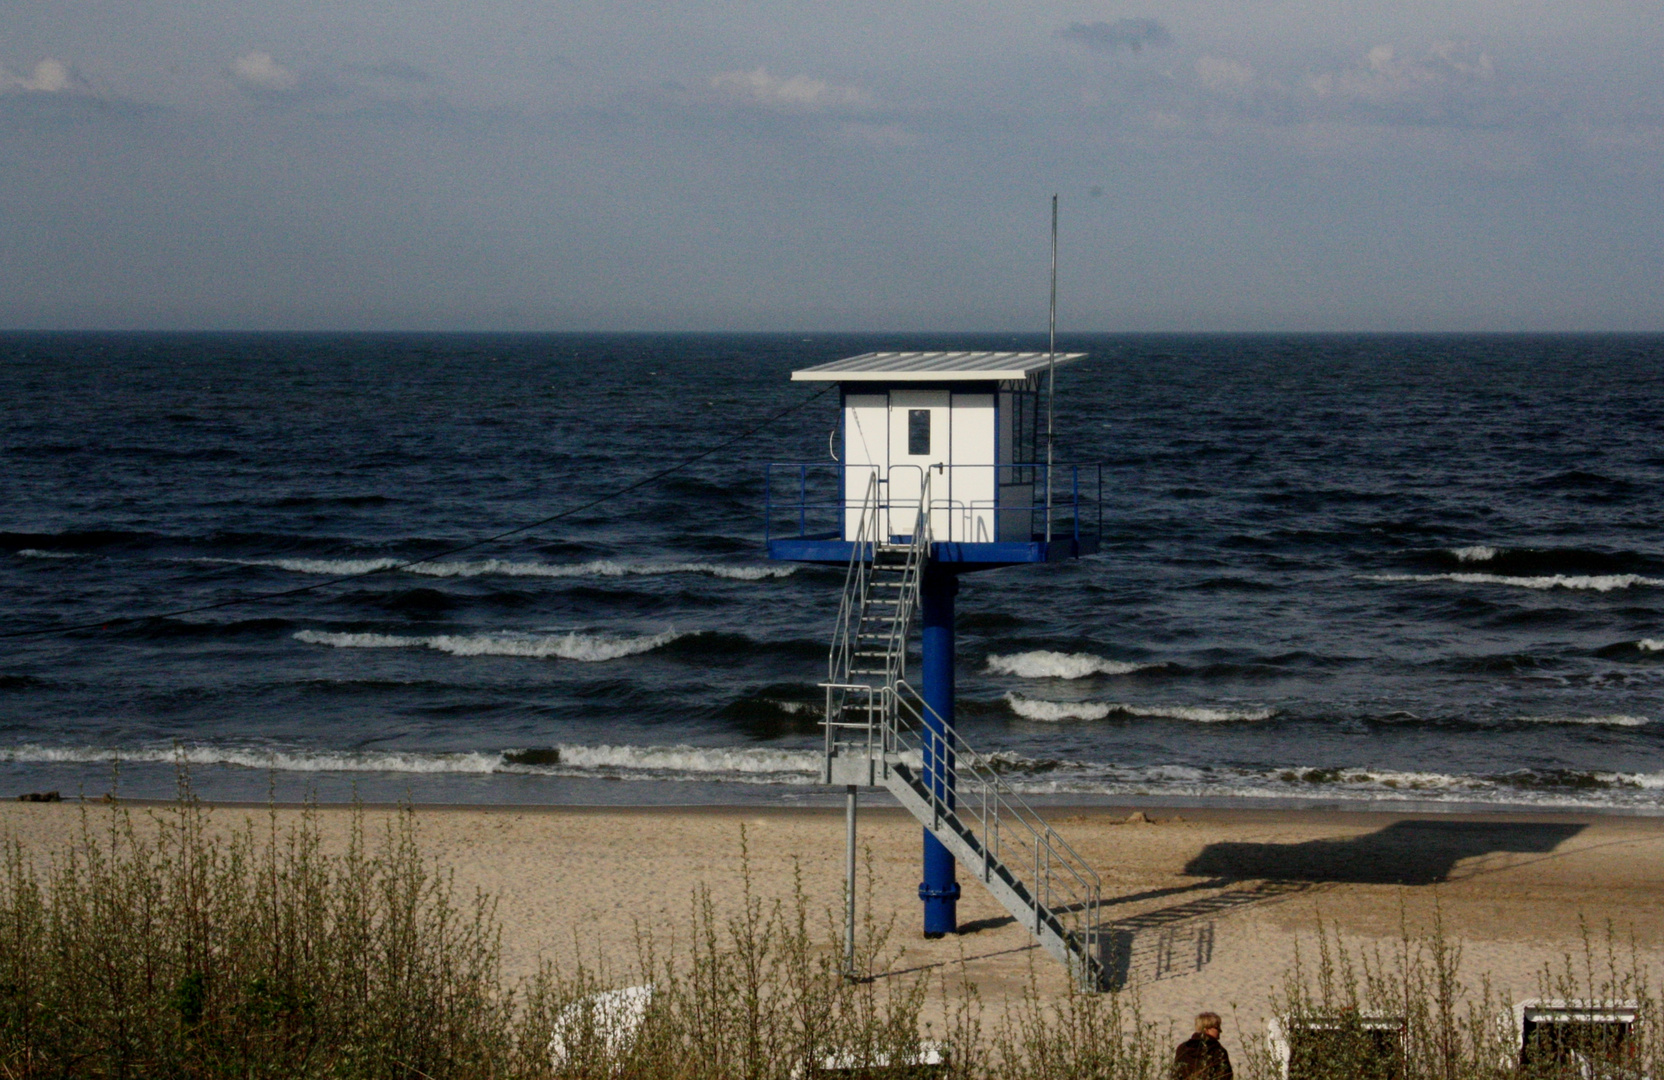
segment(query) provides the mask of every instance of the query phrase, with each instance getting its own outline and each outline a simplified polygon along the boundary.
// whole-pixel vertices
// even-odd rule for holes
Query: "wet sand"
[[[1145,1016],[1188,1030],[1188,1017],[1204,1007],[1226,1014],[1226,1045],[1237,1051],[1242,1032],[1261,1030],[1270,996],[1280,987],[1298,940],[1310,945],[1321,922],[1355,948],[1391,948],[1407,923],[1412,933],[1425,933],[1436,916],[1463,948],[1463,974],[1475,984],[1483,973],[1513,998],[1533,996],[1541,968],[1583,954],[1585,925],[1604,947],[1607,925],[1656,965],[1664,951],[1664,819],[1571,814],[1415,815],[1347,811],[1153,810],[1151,823],[1127,823],[1131,809],[1050,809],[1046,816],[1102,874],[1106,930],[1115,937],[1119,979],[1137,992]],[[742,825],[756,894],[789,899],[797,872],[816,912],[840,907],[843,887],[844,818],[840,809],[424,807],[417,810],[422,849],[454,872],[459,893],[482,889],[498,898],[507,975],[531,972],[540,955],[566,964],[581,956],[629,972],[639,929],[662,943],[688,940],[693,889],[704,884],[721,916],[738,910]],[[1032,975],[1046,996],[1065,993],[1063,971],[971,880],[963,881],[959,935],[927,942],[918,931],[919,826],[897,808],[862,808],[860,838],[871,859],[874,914],[897,919],[891,975],[928,969],[953,974],[958,963],[993,1009],[1020,992]],[[0,802],[0,830],[41,853],[63,844],[80,825],[81,806]],[[327,806],[316,811],[327,843],[344,841],[350,810]],[[266,815],[265,808],[219,807],[212,814],[221,827]],[[377,829],[391,811],[370,808],[368,826]]]

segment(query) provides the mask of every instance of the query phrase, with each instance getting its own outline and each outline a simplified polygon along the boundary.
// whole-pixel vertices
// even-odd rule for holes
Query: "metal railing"
[[[1098,948],[1098,927],[1101,904],[1101,879],[1084,858],[1001,777],[991,757],[973,749],[903,680],[886,691],[893,700],[880,711],[887,725],[881,742],[890,755],[919,754],[923,794],[931,804],[938,829],[944,820],[954,820],[972,829],[983,853],[982,865],[966,867],[988,884],[1003,866],[1011,886],[1028,891],[1034,922],[1028,929],[1039,936],[1048,918],[1075,958],[1075,974],[1083,987],[1096,988],[1102,976]],[[934,772],[941,783],[923,781]]]
[[[879,564],[880,552],[895,554],[900,545],[886,544],[878,531],[883,518],[877,476],[870,480],[850,557],[828,660],[826,715],[827,758],[834,754],[835,731],[862,726],[843,720],[847,712],[866,713],[870,726],[875,689],[891,686],[905,679],[908,635],[918,600],[923,566],[929,555],[930,536],[927,522],[909,538],[903,563]],[[869,655],[882,654],[883,667],[875,676],[860,681],[855,677],[857,655],[865,651]],[[894,595],[886,611],[874,612],[874,578],[887,576]],[[882,634],[882,647],[862,650],[863,639],[876,643]],[[929,476],[922,480],[922,491],[928,500]],[[865,692],[865,698],[851,706],[850,697]]]
[[[1053,493],[1049,509],[1045,499],[1047,466],[1041,462],[1000,465],[864,466],[817,462],[809,463],[769,463],[765,468],[765,538],[853,539],[848,530],[849,516],[866,509],[867,501],[848,492],[848,481],[863,472],[879,484],[879,520],[910,520],[921,506],[928,506],[932,518],[946,523],[946,529],[938,528],[936,539],[952,542],[1027,541],[1046,535],[1048,513],[1054,538],[1064,536],[1079,541],[1083,534],[1096,536],[1102,533],[1103,478],[1101,462],[1065,462],[1052,465]],[[913,495],[912,474],[938,477],[933,496]],[[893,481],[898,474],[907,474],[906,485]],[[972,497],[955,493],[967,490],[984,493]]]
[[[870,480],[855,536],[847,571],[828,661],[828,683],[842,683],[848,681],[857,624],[867,610],[870,592],[870,567],[878,545],[879,486],[876,475]]]
[[[1030,921],[1029,930],[1044,941],[1049,932],[1061,945],[1082,988],[1095,989],[1103,985],[1097,926],[1101,903],[1101,882],[1095,871],[999,774],[991,758],[972,749],[905,679],[907,638],[932,540],[928,474],[923,477],[912,530],[905,545],[885,543],[879,533],[882,505],[877,476],[871,477],[858,524],[828,666],[825,732],[825,779],[830,783],[834,757],[848,752],[866,760],[867,783],[893,783],[891,765],[918,762],[914,792],[925,800],[929,818],[921,822],[934,832],[953,830],[980,859],[980,865],[966,866],[991,888],[996,878]],[[883,625],[884,665],[863,682],[856,677],[862,642]],[[873,615],[873,579],[882,572],[897,595],[888,610]],[[879,564],[880,553],[896,556],[905,549],[905,561]]]

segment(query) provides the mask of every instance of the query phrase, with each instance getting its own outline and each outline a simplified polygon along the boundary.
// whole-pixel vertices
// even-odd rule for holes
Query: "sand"
[[[1127,823],[1131,809],[1049,810],[1047,817],[1103,875],[1106,920],[1126,959],[1123,977],[1147,1016],[1185,1029],[1197,1010],[1212,1007],[1227,1017],[1226,1045],[1239,1053],[1242,1033],[1260,1031],[1299,940],[1308,951],[1322,922],[1354,948],[1392,948],[1405,925],[1422,934],[1437,916],[1463,949],[1463,974],[1475,984],[1483,973],[1514,999],[1535,995],[1541,968],[1584,953],[1584,925],[1604,944],[1608,924],[1655,966],[1664,952],[1664,819],[1570,814],[1422,815],[1336,811],[1148,810],[1152,823]],[[533,970],[539,959],[604,961],[627,974],[641,929],[663,942],[688,939],[693,889],[707,885],[721,914],[737,910],[743,825],[755,891],[765,897],[789,897],[797,871],[816,911],[839,907],[843,880],[843,815],[835,809],[426,807],[417,810],[422,847],[454,873],[459,890],[483,889],[498,898],[507,973],[512,979]],[[927,942],[919,932],[919,826],[896,808],[862,808],[860,837],[872,860],[874,914],[897,918],[895,975],[927,970],[965,973],[995,1009],[1034,979],[1045,996],[1067,992],[1062,970],[972,881],[964,881],[960,935]],[[63,843],[80,824],[82,809],[76,805],[2,803],[0,830],[43,852]],[[317,812],[328,842],[344,838],[349,810],[328,806]],[[220,807],[212,812],[218,825],[233,825],[264,808]],[[370,808],[371,828],[391,812]]]

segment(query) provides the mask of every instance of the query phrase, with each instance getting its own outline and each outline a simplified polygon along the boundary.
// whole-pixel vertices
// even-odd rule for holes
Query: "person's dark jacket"
[[[1233,1080],[1233,1072],[1228,1053],[1218,1040],[1202,1033],[1197,1033],[1176,1048],[1171,1080]]]

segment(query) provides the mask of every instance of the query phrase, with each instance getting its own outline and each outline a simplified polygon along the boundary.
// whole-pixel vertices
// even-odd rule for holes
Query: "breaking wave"
[[[1511,576],[1482,573],[1443,573],[1439,574],[1400,574],[1366,575],[1367,580],[1386,582],[1429,582],[1448,581],[1466,584],[1497,584],[1543,590],[1559,588],[1574,590],[1590,590],[1604,592],[1638,586],[1664,586],[1664,579],[1652,578],[1636,574]]]
[[[1046,721],[1060,721],[1073,719],[1100,720],[1115,715],[1138,718],[1169,719],[1205,723],[1256,722],[1270,719],[1276,715],[1276,710],[1268,708],[1244,709],[1228,709],[1194,706],[1149,706],[1118,703],[1078,702],[1056,702],[1025,697],[1009,691],[1004,697],[1012,711],[1026,719]]]
[[[987,659],[987,669],[990,674],[1009,675],[1024,678],[1050,678],[1077,679],[1097,674],[1112,675],[1123,675],[1150,668],[1162,666],[1158,664],[1128,662],[1112,660],[1087,653],[1067,653],[1039,650],[1011,655],[990,655]]]
[[[1637,642],[1638,648],[1644,651],[1655,652],[1664,651],[1664,640],[1645,638]]]
[[[797,571],[795,566],[767,566],[697,562],[627,562],[600,559],[574,565],[492,559],[470,561],[418,562],[406,564],[404,560],[389,558],[361,559],[316,559],[310,558],[236,559],[203,557],[192,560],[200,563],[268,567],[297,573],[338,576],[365,574],[398,568],[399,572],[439,578],[492,576],[546,578],[657,576],[676,574],[700,574],[732,580],[752,581],[789,576]]]
[[[1062,703],[1036,699],[1028,699],[1009,691],[1004,697],[1014,713],[1026,719],[1053,722],[1075,719],[1086,720],[1100,720],[1109,716],[1111,709],[1109,705],[1088,702]]]
[[[23,548],[14,553],[20,557],[39,559],[74,559],[83,557],[83,553],[47,550],[31,548]]]
[[[506,632],[490,634],[413,636],[368,633],[350,633],[303,630],[292,635],[299,642],[342,648],[428,648],[458,656],[502,656],[544,659],[553,658],[587,662],[607,661],[650,651],[682,637],[681,633],[670,630],[655,635],[634,637],[616,637],[569,632],[563,635],[538,635]]]
[[[1450,550],[1450,554],[1460,562],[1481,562],[1493,560],[1499,553],[1499,549],[1485,545],[1475,545]]]
[[[1489,775],[1465,775],[1370,767],[1318,767],[1252,768],[1174,763],[1132,765],[1030,757],[1008,751],[989,755],[990,764],[1019,792],[1033,796],[1158,796],[1184,798],[1403,802],[1591,807],[1627,806],[1644,811],[1663,811],[1664,773],[1628,773],[1563,769],[1521,769]],[[669,745],[561,744],[539,748],[481,751],[317,750],[255,746],[54,747],[34,743],[0,748],[0,764],[109,766],[117,763],[214,767],[308,774],[505,775],[559,779],[736,784],[804,789],[816,783],[822,758],[819,750]],[[918,768],[916,750],[907,759]]]
[[[104,747],[54,747],[26,744],[0,750],[0,762],[27,764],[90,764],[139,763],[225,766],[299,773],[386,773],[436,775],[518,774],[573,777],[638,775],[642,779],[697,779],[799,784],[811,782],[818,773],[821,758],[817,752],[748,748],[702,748],[690,746],[600,746],[562,745],[541,750],[467,751],[327,751],[203,745],[119,749]]]
[[[1550,724],[1615,727],[1642,727],[1651,723],[1649,717],[1623,714],[1610,714],[1608,715],[1573,716],[1521,716],[1516,718],[1519,722]]]

